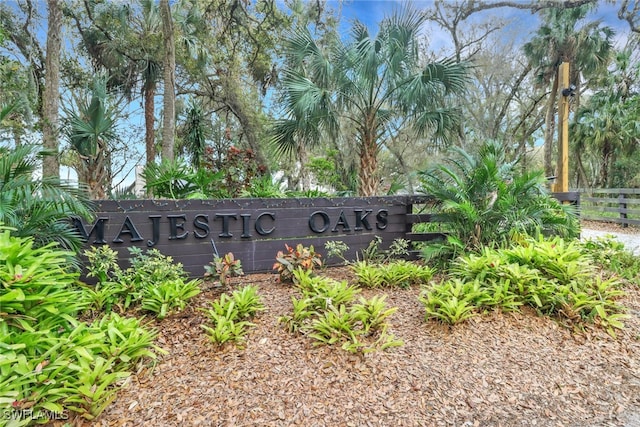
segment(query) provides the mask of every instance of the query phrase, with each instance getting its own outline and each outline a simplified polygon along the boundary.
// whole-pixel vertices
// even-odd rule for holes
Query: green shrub
[[[78,298],[79,291],[72,286],[78,279],[80,273],[68,271],[67,262],[72,253],[57,249],[57,243],[50,243],[41,247],[35,247],[33,238],[12,237],[8,229],[0,227],[0,294],[1,320],[23,330],[32,330],[37,323],[44,320],[53,321],[62,326],[67,323],[66,317],[73,317],[86,306],[86,302]]]
[[[371,331],[381,330],[385,331],[388,326],[387,319],[389,317],[397,311],[397,307],[387,308],[386,305],[386,295],[375,296],[370,299],[360,298],[359,303],[351,306],[351,315],[354,320],[361,323],[362,327],[363,333],[367,334]]]
[[[347,281],[337,281],[321,276],[312,276],[310,272],[302,270],[296,270],[294,273],[296,286],[304,296],[308,298],[313,309],[318,310],[324,310],[329,306],[350,303],[360,291],[357,287],[349,285]]]
[[[410,241],[400,238],[394,240],[390,245],[388,250],[381,250],[382,238],[376,235],[371,241],[366,248],[362,249],[356,254],[357,262],[372,263],[383,263],[388,262],[397,258],[406,257],[409,253]],[[346,266],[352,263],[346,259],[345,253],[350,249],[343,241],[329,241],[325,243],[325,249],[327,252],[327,257],[332,257],[341,259]]]
[[[143,173],[148,191],[156,197],[176,199],[197,199],[251,197],[283,197],[278,187],[272,183],[271,178],[265,174],[266,170],[262,165],[258,164],[255,154],[251,149],[240,149],[231,145],[225,150],[215,150],[207,147],[204,152],[190,153],[197,164],[189,165],[184,159],[180,158],[170,161],[164,159],[160,164],[148,163]]]
[[[466,282],[459,279],[450,279],[433,286],[427,291],[423,292],[418,300],[423,303],[426,313],[425,320],[436,319],[448,324],[456,324],[476,315],[476,300],[481,299],[482,295],[480,283],[476,281],[472,282]]]
[[[361,298],[357,304],[354,297],[361,291],[345,281],[338,282],[324,277],[313,276],[302,270],[295,271],[297,287],[302,293],[301,298],[291,296],[293,311],[291,315],[283,316],[278,320],[286,324],[290,332],[298,332],[314,338],[317,344],[341,344],[342,348],[350,352],[367,352],[384,349],[402,344],[402,342],[387,332],[388,327],[387,318],[395,312],[396,308],[387,309],[384,297],[374,297],[369,300]]]
[[[327,254],[327,258],[339,258],[346,265],[350,263],[346,258],[345,253],[349,250],[349,246],[345,243],[341,241],[327,241],[324,246]]]
[[[620,282],[614,278],[602,279],[594,267],[589,256],[582,254],[579,243],[565,243],[561,238],[547,239],[526,239],[514,244],[511,248],[499,249],[483,248],[479,255],[471,254],[457,259],[451,265],[451,279],[429,288],[420,297],[427,311],[427,318],[435,318],[448,323],[455,323],[486,309],[499,309],[505,311],[517,310],[521,305],[528,305],[544,315],[553,316],[563,321],[574,323],[595,323],[606,329],[611,335],[615,335],[614,329],[623,327],[622,319],[626,318],[625,308],[617,302],[623,292],[620,288]]]
[[[421,173],[422,191],[434,197],[434,221],[441,223],[451,239],[447,241],[435,243],[435,248],[427,246],[424,252],[425,257],[442,255],[449,256],[458,254],[460,246],[467,250],[476,251],[485,246],[507,246],[511,242],[513,233],[521,233],[533,236],[559,235],[563,237],[577,237],[579,233],[579,222],[573,208],[568,205],[562,205],[548,193],[542,172],[522,173],[518,165],[518,159],[512,162],[507,161],[503,144],[490,141],[481,146],[475,157],[461,149],[454,149],[454,155],[447,163]]]
[[[360,250],[360,251],[357,255],[357,261],[361,261],[369,263],[383,262],[384,256],[380,249],[380,246],[382,242],[382,238],[376,235],[368,245],[366,248]]]
[[[378,288],[383,286],[384,280],[384,271],[380,266],[364,261],[359,261],[351,265],[351,269],[355,275],[357,283],[362,286],[373,288]]]
[[[199,280],[186,281],[183,279],[164,280],[157,284],[149,284],[143,288],[141,302],[141,307],[156,314],[158,319],[163,319],[168,315],[174,312],[183,310],[189,300],[200,293]]]
[[[269,175],[264,175],[255,178],[250,182],[248,187],[244,189],[240,192],[240,197],[247,198],[285,198],[285,193],[280,188],[279,183],[274,183],[272,177]]]
[[[595,273],[595,268],[588,257],[583,256],[577,241],[567,242],[560,238],[556,238],[547,240],[540,238],[536,240],[530,239],[502,251],[509,261],[540,270],[549,280],[556,280],[560,283],[567,283],[574,280],[585,280],[591,278]]]
[[[637,284],[640,283],[640,257],[635,255],[631,251],[627,250],[623,244],[617,240],[611,234],[606,236],[588,239],[580,243],[580,248],[581,252],[587,255],[599,266],[613,273],[618,275],[626,280],[631,281]]]
[[[116,362],[116,367],[120,364],[125,366],[136,363],[142,359],[156,359],[156,353],[161,353],[164,351],[153,344],[157,336],[157,331],[152,329],[146,329],[139,319],[123,317],[115,313],[111,313],[95,321],[90,327],[97,332],[103,332],[105,339],[102,353],[109,358],[114,358]]]
[[[185,199],[192,193],[198,190],[193,181],[193,170],[181,157],[174,160],[163,159],[160,164],[153,162],[147,163],[143,172],[148,192],[159,198],[181,199]]]
[[[32,145],[22,145],[12,149],[0,146],[0,224],[11,228],[11,234],[18,237],[32,237],[34,246],[42,246],[56,241],[62,249],[78,251],[82,245],[82,239],[69,218],[74,217],[82,217],[88,220],[92,215],[92,206],[83,187],[75,188],[51,177],[34,179],[34,174],[40,167],[39,163],[45,155],[52,155]],[[73,258],[75,254],[68,255]]]
[[[80,284],[81,294],[80,299],[87,302],[87,310],[90,311],[110,313],[116,307],[120,312],[124,312],[134,301],[137,296],[135,293],[131,292],[127,284],[120,282],[114,282],[109,281],[105,282],[99,282],[95,285]]]
[[[87,277],[95,277],[99,283],[105,283],[112,280],[118,279],[122,272],[118,264],[118,253],[105,244],[101,246],[93,246],[83,252],[87,260]]]
[[[354,343],[358,343],[357,336],[358,332],[354,327],[354,322],[351,313],[347,311],[346,305],[341,304],[336,306],[332,305],[324,310],[313,318],[308,328],[308,335],[316,340],[316,344],[326,344],[330,345],[338,343],[342,343],[345,339],[349,342]]]
[[[221,345],[230,342],[234,342],[239,345],[244,341],[247,332],[247,328],[254,325],[250,322],[237,320],[224,315],[213,314],[210,315],[210,319],[214,326],[202,325],[201,326],[207,333],[210,340],[216,344]]]
[[[229,342],[234,342],[238,345],[244,341],[248,326],[249,327],[254,325],[247,320],[252,318],[260,311],[265,309],[258,292],[258,288],[254,286],[248,285],[239,290],[234,291],[230,296],[227,294],[222,294],[218,300],[211,302],[211,309],[202,309],[207,315],[213,326],[205,325],[200,325],[207,333],[211,341],[219,345]]]
[[[427,283],[432,277],[435,271],[429,267],[403,260],[398,260],[383,264],[371,264],[362,261],[352,264],[352,269],[359,285],[374,288],[385,286],[394,287],[407,288],[413,285]]]
[[[86,301],[93,310],[110,312],[115,307],[121,312],[140,305],[142,309],[155,313],[158,319],[163,319],[173,312],[183,310],[189,300],[200,293],[200,280],[189,280],[185,271],[180,263],[175,263],[171,257],[165,256],[155,249],[144,252],[138,248],[129,248],[131,255],[131,267],[123,271],[117,266],[117,253],[105,246],[101,248],[92,248],[84,252],[89,264],[87,268],[88,276],[97,277],[98,281],[95,286],[83,286],[81,300]]]
[[[102,246],[93,246],[83,253],[87,261],[86,272],[87,270],[87,277],[94,277],[98,280],[95,285],[81,285],[82,299],[88,301],[88,309],[99,312],[109,312],[116,307],[120,312],[124,312],[134,301],[137,296],[136,290],[131,286],[131,282],[126,280],[126,278],[118,264],[118,253],[106,245]]]
[[[125,271],[128,280],[138,284],[138,288],[142,288],[148,284],[155,284],[160,283],[166,280],[168,281],[180,279],[185,279],[187,275],[183,268],[183,264],[174,262],[172,257],[163,255],[158,249],[150,249],[144,252],[139,248],[135,247],[127,248],[132,256],[130,260],[131,267]]]
[[[239,319],[252,318],[260,311],[264,310],[265,308],[258,293],[258,288],[255,286],[248,285],[240,289],[232,292],[232,299]]]
[[[26,425],[34,422],[45,423],[54,412],[59,417],[70,417],[70,411],[88,420],[95,419],[114,398],[122,380],[127,377],[134,364],[142,360],[153,359],[160,350],[152,344],[157,332],[142,327],[139,320],[123,318],[114,313],[100,318],[89,325],[76,319],[76,315],[86,306],[87,301],[81,297],[82,293],[75,285],[79,273],[67,271],[67,252],[55,249],[54,243],[35,249],[31,238],[10,237],[8,230],[3,230],[0,234],[0,302],[2,309],[0,316],[0,407],[11,417],[16,417],[14,425]]]

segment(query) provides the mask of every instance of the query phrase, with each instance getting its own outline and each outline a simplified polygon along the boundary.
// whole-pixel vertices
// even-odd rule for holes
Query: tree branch
[[[567,0],[563,1],[551,0],[544,0],[534,1],[527,3],[515,1],[507,1],[491,2],[481,1],[475,2],[471,0],[470,5],[472,6],[461,14],[461,21],[467,18],[472,14],[478,12],[497,8],[510,7],[525,10],[530,10],[533,14],[541,10],[551,8],[575,8],[587,4],[593,4],[597,3],[597,0]]]
[[[636,1],[632,2],[632,8],[628,10],[629,4],[629,0],[623,0],[618,13],[618,18],[622,20],[626,20],[630,26],[631,31],[635,33],[640,34],[640,22],[635,22],[635,20],[640,20],[640,2]]]

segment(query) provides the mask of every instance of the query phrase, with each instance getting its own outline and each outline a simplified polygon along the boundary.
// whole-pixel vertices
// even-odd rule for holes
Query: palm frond
[[[0,223],[13,228],[12,234],[20,236],[34,236],[38,245],[56,241],[65,248],[74,250],[80,247],[81,241],[74,228],[67,220],[72,216],[79,216],[89,219],[93,209],[84,187],[74,188],[53,178],[33,179],[38,157],[44,154],[35,146],[21,146],[11,150],[5,149],[0,150]]]

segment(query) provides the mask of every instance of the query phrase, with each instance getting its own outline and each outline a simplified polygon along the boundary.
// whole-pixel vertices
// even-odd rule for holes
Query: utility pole
[[[569,173],[568,160],[569,146],[568,142],[569,138],[568,126],[569,118],[569,99],[573,94],[575,88],[570,86],[569,79],[569,62],[563,62],[560,66],[558,70],[559,83],[562,90],[558,106],[558,171],[557,182],[555,188],[556,192],[569,192]]]

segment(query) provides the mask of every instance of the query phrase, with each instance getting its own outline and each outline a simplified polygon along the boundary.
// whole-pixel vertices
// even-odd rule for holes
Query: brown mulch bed
[[[631,234],[640,234],[640,227],[631,225],[624,227],[620,224],[612,222],[600,221],[596,221],[582,220],[581,223],[582,228],[608,232],[620,233]]]
[[[132,377],[113,403],[93,425],[105,426],[506,426],[638,426],[640,422],[640,292],[637,287],[629,288],[623,302],[631,311],[625,329],[614,339],[597,328],[575,332],[551,319],[536,316],[533,312],[483,315],[453,328],[424,320],[424,308],[417,299],[419,288],[363,292],[364,297],[383,292],[388,295],[388,305],[400,308],[391,318],[392,333],[404,340],[404,346],[365,355],[353,355],[336,347],[314,346],[311,338],[291,334],[277,321],[278,316],[290,313],[293,288],[276,282],[276,275],[262,274],[234,279],[233,287],[257,284],[267,309],[255,319],[244,349],[228,346],[220,348],[209,342],[199,325],[207,319],[193,308],[155,324],[160,331],[159,343],[169,354],[160,357],[155,368],[145,368]],[[196,298],[194,306],[207,307],[209,300],[219,297],[219,290],[209,289]],[[333,277],[349,277],[346,269],[328,269]]]

